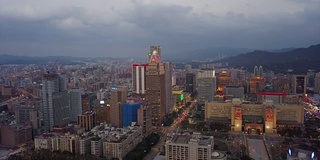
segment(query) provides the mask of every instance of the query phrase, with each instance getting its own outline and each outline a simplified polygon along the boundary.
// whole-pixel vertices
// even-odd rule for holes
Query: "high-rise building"
[[[261,77],[263,77],[263,67],[261,65],[259,68],[259,72],[258,76]]]
[[[176,134],[171,140],[167,141],[165,145],[166,151],[166,159],[169,160],[175,160],[179,159],[188,160],[194,160],[198,159],[205,160],[211,160],[213,151],[214,149],[214,140],[213,136],[204,136],[199,133],[193,133],[192,135]]]
[[[112,87],[111,93],[110,104],[110,121],[111,125],[112,125],[116,127],[122,127],[122,104],[126,102],[127,98],[127,88],[123,87]]]
[[[203,69],[197,72],[197,84],[198,98],[198,102],[199,104],[203,104],[207,101],[209,101],[209,102],[214,100],[214,94],[216,91],[216,82],[215,71],[211,69]]]
[[[67,125],[69,122],[69,110],[68,93],[66,90],[66,86],[65,79],[59,75],[57,74],[48,73],[43,75],[42,84],[42,108],[43,112],[44,126],[46,131],[52,131],[54,125],[55,126],[60,126]]]
[[[78,124],[82,127],[84,127],[86,131],[88,131],[95,127],[97,123],[96,122],[96,113],[91,111],[88,111],[84,113],[77,116],[78,120]]]
[[[121,126],[126,127],[131,126],[132,122],[137,122],[138,117],[137,113],[138,115],[138,109],[140,108],[141,104],[141,102],[127,101],[127,103],[124,103],[122,106],[122,123],[123,125]]]
[[[173,110],[173,106],[174,106],[173,102],[172,89],[172,81],[173,67],[173,63],[171,62],[164,62],[165,66],[165,100],[166,100],[165,104],[166,108],[166,112],[165,113],[167,114],[172,112]]]
[[[293,78],[293,94],[300,94],[304,95],[306,94],[307,82],[307,76],[305,75],[294,75]]]
[[[132,67],[132,90],[133,94],[145,94],[146,86],[146,69],[148,64],[133,64]]]
[[[250,83],[249,85],[250,89],[250,93],[256,93],[260,92],[264,89],[265,85],[265,81],[264,79],[259,77],[254,77],[256,78],[251,78],[249,83]]]
[[[260,67],[256,66],[254,68],[254,76],[257,77],[263,77],[263,68],[261,65]]]
[[[223,88],[230,84],[231,80],[228,72],[226,71],[221,71],[219,74],[219,76],[217,78],[218,91],[223,91]]]
[[[257,66],[255,66],[254,69],[254,76],[257,77],[259,76],[259,70]]]
[[[81,91],[79,90],[73,89],[75,90],[70,90],[69,93],[69,113],[70,121],[72,122],[76,122],[77,120],[77,116],[81,114],[82,112],[82,104],[81,95]]]
[[[31,124],[33,129],[37,129],[40,128],[41,123],[40,121],[39,112],[37,108],[33,107],[20,106],[15,108],[15,114],[16,122],[19,124],[24,124],[29,122]]]
[[[165,65],[161,60],[160,55],[160,47],[158,46],[151,46],[150,48],[149,59],[149,63],[147,67],[146,78],[146,98],[148,102],[149,102],[152,109],[152,124],[155,126],[160,126],[162,123],[167,110],[166,101],[167,96],[166,95],[166,86]]]
[[[145,104],[142,104],[138,110],[138,125],[142,126],[143,133],[144,137],[149,136],[147,135],[151,134],[152,122],[152,109],[147,103],[143,103]]]
[[[192,93],[196,91],[196,77],[194,73],[187,73],[186,76],[186,92]]]

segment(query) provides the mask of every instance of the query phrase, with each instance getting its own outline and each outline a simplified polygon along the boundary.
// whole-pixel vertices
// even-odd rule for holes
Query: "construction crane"
[[[53,72],[53,70],[57,63],[59,59],[59,56],[54,63],[55,64],[51,65],[51,67],[49,66],[50,67],[48,71],[47,69],[47,74],[50,74],[48,73]]]

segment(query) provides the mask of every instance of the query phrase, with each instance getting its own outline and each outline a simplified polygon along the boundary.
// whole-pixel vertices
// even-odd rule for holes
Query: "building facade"
[[[210,69],[205,69],[207,70],[200,70],[197,74],[197,84],[198,98],[198,102],[199,104],[203,104],[207,101],[209,101],[209,102],[214,100],[214,94],[216,91],[217,85],[216,87],[216,82],[215,71]]]
[[[149,64],[133,64],[132,67],[132,93],[135,94],[145,94],[146,86],[146,69],[148,65]]]
[[[112,87],[111,93],[110,104],[110,124],[116,127],[122,127],[122,104],[126,102],[127,98],[127,88],[125,87]]]
[[[201,133],[194,133],[191,135],[176,134],[171,140],[167,141],[165,145],[166,151],[166,160],[175,160],[179,159],[188,160],[194,160],[198,159],[205,160],[211,160],[211,156],[214,149],[214,141],[213,136],[204,136],[199,134]]]
[[[96,113],[91,111],[88,111],[80,115],[78,115],[77,120],[78,124],[82,127],[84,127],[86,131],[88,131],[95,127],[97,123],[95,122],[97,121],[96,118]]]
[[[66,86],[65,79],[59,75],[57,74],[48,73],[43,75],[42,84],[42,107],[43,115],[45,130],[48,131],[52,131],[54,125],[55,126],[60,126],[65,125],[69,123],[69,109],[68,94],[66,90]]]

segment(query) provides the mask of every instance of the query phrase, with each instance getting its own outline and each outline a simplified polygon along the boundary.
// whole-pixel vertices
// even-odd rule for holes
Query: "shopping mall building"
[[[205,102],[205,118],[207,122],[216,122],[230,124],[232,131],[240,132],[245,131],[249,133],[277,133],[277,128],[286,127],[299,127],[303,126],[304,120],[304,106],[296,104],[274,104],[272,100],[267,100],[263,103],[259,104],[251,104],[242,102],[240,99],[232,99],[231,101],[225,102]]]

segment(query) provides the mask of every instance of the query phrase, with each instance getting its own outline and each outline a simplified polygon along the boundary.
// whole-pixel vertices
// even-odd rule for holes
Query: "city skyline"
[[[295,47],[306,47],[320,42],[320,25],[319,21],[320,5],[320,0],[296,1],[246,1],[242,0],[234,2],[228,1],[204,1],[200,3],[192,1],[107,1],[99,1],[95,3],[84,1],[71,1],[65,2],[59,1],[49,2],[26,1],[28,2],[0,0],[0,31],[1,35],[0,42],[0,54],[34,56],[55,55],[104,57],[145,57],[147,52],[146,48],[151,45],[161,45],[163,49],[163,54],[168,55],[196,49],[212,47],[227,47],[261,49],[275,49]]]

